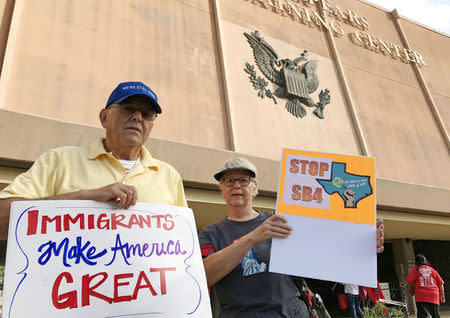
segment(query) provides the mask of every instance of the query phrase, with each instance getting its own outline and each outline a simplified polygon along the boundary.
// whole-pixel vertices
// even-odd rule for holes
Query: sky
[[[372,3],[389,10],[397,9],[398,13],[402,16],[428,26],[434,29],[450,35],[450,0],[365,0],[368,2]]]

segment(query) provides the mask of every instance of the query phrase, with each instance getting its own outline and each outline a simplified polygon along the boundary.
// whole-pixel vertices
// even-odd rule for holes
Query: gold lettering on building
[[[356,13],[349,9],[347,9],[347,15],[348,19],[347,19],[349,23],[356,26],[360,26],[362,25],[357,16]]]
[[[326,18],[325,18],[321,16],[316,12],[314,12],[314,16],[316,21],[315,23],[319,26],[323,26],[324,28],[328,30],[329,29],[328,22],[325,21]]]
[[[303,12],[305,13],[306,19],[308,23],[312,23],[311,15],[310,12],[308,8],[303,8]]]
[[[394,49],[395,49],[396,55],[397,57],[402,58],[401,53],[400,55],[401,49],[401,47],[395,44],[391,44]]]
[[[413,53],[414,52],[408,49],[404,48],[403,49],[404,55],[406,59],[406,60],[414,62],[416,62],[415,57]]]
[[[369,34],[365,33],[359,30],[354,32],[354,39],[356,39],[355,45],[357,44],[371,50],[391,55],[391,57],[400,59],[404,62],[411,62],[421,64],[427,66],[422,56],[419,52],[408,49],[381,39]]]
[[[369,46],[375,49],[379,49],[378,43],[377,39],[373,36],[369,34],[368,33],[367,37],[369,41]]]
[[[334,20],[330,22],[330,26],[335,33],[336,34],[339,36],[343,36],[345,33],[343,29],[342,30],[342,26],[339,21],[335,20]]]
[[[294,21],[297,20],[307,25],[316,25],[320,29],[330,30],[335,36],[342,37],[345,33],[343,26],[340,22],[340,20],[358,29],[350,34],[354,44],[361,46],[378,53],[387,54],[394,58],[397,58],[406,63],[410,62],[427,66],[422,56],[419,52],[399,46],[379,38],[373,35],[363,32],[371,29],[369,22],[365,16],[360,16],[354,11],[347,8],[343,10],[338,5],[334,5],[328,0],[244,0],[246,1],[272,11],[285,17],[290,16]],[[309,7],[313,7],[317,10],[314,11]],[[331,20],[326,17],[332,18]]]
[[[416,59],[417,62],[423,64],[424,66],[428,66],[423,60],[423,59],[422,55],[418,52],[417,51],[413,51],[414,55],[415,55]]]
[[[339,7],[339,6],[336,5],[334,9],[334,14],[337,18],[341,20],[345,20],[346,18],[346,17],[343,12]]]
[[[368,22],[366,17],[363,16],[359,19],[361,19],[361,23],[363,27],[365,30],[369,30],[370,28],[370,24]]]
[[[330,14],[334,14],[333,11],[332,7],[329,1],[327,0],[319,0],[320,2],[321,7],[324,11],[329,13]]]
[[[288,0],[286,0],[286,1],[288,12],[291,16],[293,19],[294,17],[294,12],[297,17],[298,17],[300,21],[303,21],[303,18],[301,13],[297,5]],[[308,14],[307,16],[307,20],[309,18]]]

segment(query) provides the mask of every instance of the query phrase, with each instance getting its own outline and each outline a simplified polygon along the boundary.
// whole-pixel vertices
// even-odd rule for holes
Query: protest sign
[[[363,286],[376,287],[377,276],[376,251],[375,158],[304,151],[291,149],[283,149],[276,212],[284,215],[293,229],[291,235],[285,240],[273,239],[269,271],[325,280],[357,284]]]
[[[17,201],[12,203],[8,239],[4,287],[3,318],[31,317],[211,317],[208,289],[199,247],[194,217],[191,209],[171,206],[138,203],[128,210],[119,210],[106,203],[91,201]]]

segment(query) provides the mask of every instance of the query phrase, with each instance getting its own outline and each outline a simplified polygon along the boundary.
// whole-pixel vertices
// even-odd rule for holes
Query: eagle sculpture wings
[[[294,117],[305,117],[306,111],[302,104],[310,107],[315,106],[319,108],[314,112],[318,117],[323,118],[323,109],[330,99],[328,90],[321,91],[321,101],[315,104],[309,95],[317,90],[319,83],[318,77],[316,73],[318,60],[307,60],[309,54],[307,50],[303,51],[299,57],[293,60],[289,59],[279,59],[278,55],[271,45],[267,43],[257,31],[244,34],[253,51],[253,55],[258,66],[261,71],[270,81],[279,86],[274,92],[275,96],[288,99],[285,107]],[[308,61],[300,66],[299,61]]]

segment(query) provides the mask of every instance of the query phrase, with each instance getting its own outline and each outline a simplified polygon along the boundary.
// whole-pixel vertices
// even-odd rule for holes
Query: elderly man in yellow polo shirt
[[[100,121],[106,132],[106,137],[98,140],[89,147],[63,147],[51,150],[40,156],[28,171],[18,176],[10,185],[0,192],[0,220],[6,221],[9,216],[10,202],[18,200],[44,199],[53,200],[94,200],[102,202],[114,202],[117,208],[126,209],[138,202],[155,203],[187,207],[181,176],[173,167],[166,163],[155,159],[143,145],[151,132],[156,118],[162,111],[155,93],[147,86],[140,82],[123,82],[111,94],[104,109],[99,114]]]

